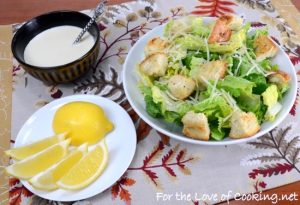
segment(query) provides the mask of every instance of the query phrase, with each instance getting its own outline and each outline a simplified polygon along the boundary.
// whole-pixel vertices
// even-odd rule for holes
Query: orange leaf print
[[[131,195],[128,190],[121,188],[120,195],[121,200],[125,200],[123,201],[127,202],[131,201]]]

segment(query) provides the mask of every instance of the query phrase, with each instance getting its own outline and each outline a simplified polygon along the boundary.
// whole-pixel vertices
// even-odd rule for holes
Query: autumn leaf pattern
[[[252,9],[256,9],[257,8],[271,12],[275,11],[275,9],[271,3],[271,1],[269,0],[263,0],[265,1],[259,0],[237,0],[237,2],[242,3],[252,8]]]
[[[290,113],[292,116],[296,116],[296,111],[299,100],[299,92],[300,92],[298,87],[297,91],[296,98],[294,103],[290,111]]]
[[[126,174],[112,186],[111,191],[112,198],[115,199],[118,197],[127,204],[130,204],[131,200],[131,195],[129,191],[126,188],[131,186],[135,184],[137,182],[133,179],[126,176],[128,175]]]
[[[22,197],[27,197],[27,198],[32,196],[33,194],[24,187],[19,180],[20,179],[14,178],[10,178],[9,181],[9,188],[10,186],[9,193],[9,204],[14,205],[20,205],[22,200]]]
[[[232,6],[236,6],[236,4],[230,0],[198,0],[200,4],[194,8],[197,10],[192,11],[191,14],[198,15],[211,16],[216,17],[221,16],[227,13],[234,13]]]
[[[118,74],[115,68],[111,67],[110,66],[109,72],[105,72],[101,70],[100,70],[90,78],[76,82],[75,81],[74,93],[84,92],[85,93],[93,91],[95,95],[100,95],[103,97],[111,98],[112,99],[116,102],[120,102],[124,100],[125,98],[125,94],[123,90],[122,82],[119,82],[118,78]]]
[[[300,161],[300,145],[299,147],[300,137],[295,135],[291,140],[287,140],[287,136],[290,130],[291,130],[291,126],[284,128],[279,128],[271,131],[267,134],[257,140],[252,142],[248,142],[247,144],[251,145],[258,149],[273,150],[274,152],[270,155],[265,154],[257,157],[253,157],[247,160],[251,161],[258,160],[264,165],[252,170],[249,174],[249,178],[254,179],[259,175],[261,175],[264,177],[270,177],[274,175],[284,174],[294,169],[295,170],[300,173],[300,169],[296,166]]]
[[[173,167],[178,167],[179,171],[186,175],[190,175],[191,173],[190,169],[186,166],[186,163],[196,160],[196,158],[192,156],[188,157],[186,157],[187,151],[186,149],[179,149],[179,145],[177,145],[173,147],[168,149],[168,150],[162,157],[161,156],[164,150],[165,150],[165,146],[163,142],[159,141],[158,143],[149,154],[144,158],[143,163],[140,167],[131,167],[127,170],[139,170],[144,172],[144,173],[150,180],[155,186],[158,186],[158,182],[159,178],[154,170],[158,168],[163,168],[169,176],[176,178],[178,176],[177,175],[174,170]],[[160,157],[161,158],[160,162],[155,164],[154,162],[157,162]]]

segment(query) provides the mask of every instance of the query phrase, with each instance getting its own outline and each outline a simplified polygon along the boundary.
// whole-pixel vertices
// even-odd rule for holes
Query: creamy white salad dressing
[[[74,41],[81,31],[81,28],[73,26],[59,26],[44,31],[39,34],[32,39],[26,47],[24,53],[24,59],[26,63],[36,66],[45,67],[57,66],[69,63],[81,57],[87,53],[93,46],[95,41],[93,37],[90,33],[86,32],[79,43],[73,44]]]

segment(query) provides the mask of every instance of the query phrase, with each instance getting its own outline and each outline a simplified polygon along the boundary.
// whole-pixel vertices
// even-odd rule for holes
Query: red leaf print
[[[230,7],[238,5],[234,3],[229,0],[197,0],[199,1],[201,5],[195,7],[196,9],[197,10],[190,12],[193,14],[197,15],[216,16],[216,17],[221,16],[227,13],[234,13],[234,10]]]
[[[184,156],[185,152],[184,150],[181,150],[176,157],[177,162],[179,162],[183,156]]]
[[[21,203],[22,197],[22,196],[29,197],[33,195],[30,191],[29,191],[21,184],[19,180],[15,178],[11,178],[9,181],[10,188],[9,193],[9,204],[14,205],[19,205]]]
[[[143,161],[143,166],[145,167],[151,160],[152,159],[154,158],[152,157],[156,157],[154,156],[160,152],[160,151],[164,149],[164,145],[163,145],[162,141],[158,141],[160,142],[158,144],[150,154],[148,157],[147,155]]]
[[[259,22],[251,22],[251,27],[262,27],[266,26],[266,24]]]
[[[121,189],[120,193],[120,197],[122,201],[123,199],[126,203],[127,202],[131,201],[131,195],[128,190],[124,189]]]
[[[296,109],[298,104],[299,98],[299,90],[298,88],[296,98],[294,103],[290,111],[290,113],[292,116],[296,116]]]
[[[98,27],[100,31],[102,31],[106,29],[108,27],[104,25],[105,24],[99,23],[98,22]]]
[[[158,177],[155,172],[152,172],[154,171],[144,169],[143,171],[144,171],[146,175],[150,178],[153,183],[157,186],[156,178],[157,180],[158,178]]]
[[[170,149],[167,154],[163,156],[162,161],[163,164],[167,164],[166,163],[170,158],[173,154],[174,153],[172,149]]]
[[[172,168],[166,166],[164,167],[171,176],[176,177],[176,175]]]
[[[293,65],[297,65],[300,61],[300,57],[298,56],[289,55],[289,57],[290,59],[293,64]]]
[[[289,172],[294,168],[293,165],[291,165],[287,163],[281,164],[282,163],[277,163],[277,164],[270,165],[272,166],[267,165],[264,167],[263,168],[261,167],[257,169],[251,170],[253,171],[249,173],[249,177],[253,179],[255,179],[259,174],[263,175],[263,177],[269,176],[270,178],[274,173],[274,175],[283,174],[287,172]]]
[[[266,183],[262,181],[261,183],[260,181],[258,185],[263,188],[266,188],[267,183],[266,185]]]
[[[118,195],[120,190],[119,188],[119,184],[117,182],[116,184],[112,186],[111,193],[114,200]]]
[[[280,44],[280,43],[278,39],[276,37],[272,36],[271,35],[271,39],[277,43],[279,46]]]

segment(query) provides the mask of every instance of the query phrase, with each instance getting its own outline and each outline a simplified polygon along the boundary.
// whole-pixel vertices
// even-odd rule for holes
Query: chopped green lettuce
[[[233,76],[229,75],[227,75],[223,80],[219,81],[217,86],[219,89],[223,89],[228,92],[233,96],[235,97],[239,97],[242,94],[249,95],[252,93],[252,89],[255,85],[256,84],[252,82],[247,80],[240,77]]]

